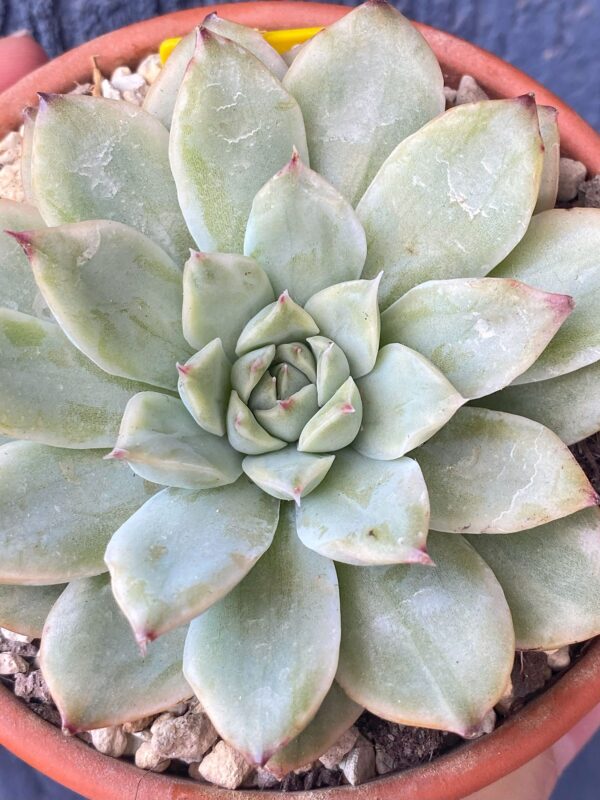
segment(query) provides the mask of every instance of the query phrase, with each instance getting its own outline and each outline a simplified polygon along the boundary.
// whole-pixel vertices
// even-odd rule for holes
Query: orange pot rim
[[[425,765],[377,779],[357,787],[348,786],[294,793],[294,797],[320,800],[459,800],[512,772],[548,748],[600,702],[600,637],[559,681],[489,735],[455,749]],[[22,109],[37,102],[36,92],[68,92],[76,83],[89,81],[91,56],[97,56],[101,70],[109,73],[119,65],[135,66],[146,55],[155,51],[165,37],[183,35],[212,11],[238,22],[265,29],[277,29],[328,25],[350,10],[344,6],[290,0],[264,1],[211,6],[171,13],[135,24],[97,38],[40,67],[0,95],[0,137],[20,126]],[[239,790],[235,792],[173,776],[141,771],[129,762],[106,757],[77,739],[69,738],[32,712],[6,688],[0,685],[0,744],[56,781],[93,800],[264,800],[265,792]],[[491,97],[507,97],[534,92],[539,103],[554,106],[559,112],[562,153],[585,163],[590,173],[600,172],[600,136],[564,102],[524,73],[485,50],[427,25],[416,24],[439,58],[447,84],[456,86],[461,74],[472,74]]]

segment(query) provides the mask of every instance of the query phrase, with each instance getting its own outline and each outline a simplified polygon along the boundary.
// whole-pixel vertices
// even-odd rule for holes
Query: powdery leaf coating
[[[271,543],[278,523],[279,502],[264,494],[244,476],[229,486],[199,492],[177,489],[165,489],[146,503],[117,530],[106,549],[106,563],[111,573],[113,594],[130,623],[139,643],[150,641],[197,616],[230,591],[249,571]]]
[[[427,282],[412,289],[388,308],[382,315],[382,343],[399,342],[412,348],[428,358],[448,379],[465,398],[481,397],[498,390],[510,383],[536,360],[574,308],[571,298],[564,295],[541,292],[517,281],[486,278],[470,278]]]
[[[390,460],[398,458],[423,443],[443,427],[465,401],[443,374],[424,357],[415,351],[401,344],[388,344],[380,350],[372,372],[359,380],[358,385],[363,405],[363,417],[361,429],[353,443],[354,448],[369,458]]]
[[[274,359],[276,351],[275,345],[270,344],[245,354],[235,361],[231,370],[231,382],[232,388],[236,391],[243,402],[247,403],[250,396],[253,390],[261,380]]]
[[[33,206],[0,198],[0,306],[39,317],[48,319],[50,315],[36,285],[29,263],[19,244],[5,231],[19,232],[24,230],[43,227],[44,223],[38,212]]]
[[[65,588],[65,584],[42,586],[10,585],[0,585],[0,627],[35,638],[41,637],[43,626],[49,612],[53,605]]]
[[[535,420],[549,428],[555,433],[569,446],[592,435],[600,430],[600,405],[597,400],[600,395],[600,360],[588,366],[548,380],[507,387],[503,390],[478,401],[477,405],[494,410],[510,412]]]
[[[218,336],[222,341],[225,352],[230,359],[235,359],[235,345],[247,320],[276,298],[266,273],[254,260],[240,255],[225,253],[202,253],[192,252],[184,267],[183,286],[183,307],[182,316],[184,337],[191,345],[199,350]]]
[[[559,178],[560,154],[560,136],[557,119],[558,113],[555,108],[548,106],[538,106],[537,110],[541,137],[544,147],[544,155],[543,166],[538,197],[534,211],[534,214],[554,208],[557,198]]]
[[[304,165],[295,152],[290,162],[263,186],[253,200],[244,240],[244,252],[258,261],[267,273],[277,294],[286,290],[302,305],[314,294],[333,284],[359,278],[366,258],[366,240],[364,230],[350,204],[322,177]]]
[[[274,406],[268,409],[258,410],[254,412],[256,419],[270,434],[287,442],[293,442],[297,441],[307,423],[318,412],[317,391],[315,384],[310,384],[289,395],[284,400],[278,400]]]
[[[192,242],[179,208],[174,181],[169,167],[168,152],[168,132],[156,119],[133,104],[82,95],[49,95],[41,100],[34,129],[32,159],[32,184],[39,210],[46,224],[53,226],[86,220],[115,220],[138,229],[162,248],[179,264],[183,263]]]
[[[257,455],[272,452],[282,449],[286,446],[286,442],[271,435],[260,425],[252,412],[235,391],[231,391],[226,420],[227,434],[230,445],[235,451],[249,455]]]
[[[418,464],[408,457],[386,462],[368,459],[348,449],[337,453],[335,463],[325,479],[315,491],[301,503],[296,516],[298,534],[303,544],[322,555],[347,564],[362,566],[402,563],[430,563],[425,548],[429,519],[429,503],[426,484]]]
[[[355,9],[319,33],[299,51],[283,81],[285,86],[298,101],[303,112],[313,167],[340,191],[352,205],[356,204],[384,160],[398,143],[444,110],[443,77],[435,56],[421,35],[408,20],[387,4],[372,0]]]
[[[275,376],[277,397],[280,399],[285,399],[290,397],[301,390],[309,387],[311,383],[305,373],[294,367],[286,363],[281,363],[274,366],[272,372]]]
[[[529,529],[568,515],[597,503],[597,496],[585,475],[567,448],[553,432],[538,423],[515,415],[466,406],[459,410],[441,431],[413,454],[422,469],[427,484],[431,489],[431,529],[459,533],[507,533]]]
[[[57,325],[39,320],[31,316],[0,308],[0,433],[15,438],[22,438],[60,447],[77,448],[109,447],[114,443],[124,409],[130,397],[146,387],[142,384],[107,375],[86,358],[71,344]]]
[[[575,208],[569,210],[555,209],[536,215],[522,241],[494,272],[494,277],[515,278],[545,291],[570,294],[575,302],[574,311],[537,361],[514,382],[520,384],[556,377],[592,363],[600,359],[600,327],[598,323],[598,304],[600,300],[600,209],[588,208]]]
[[[290,742],[276,753],[266,764],[266,768],[280,779],[293,770],[311,763],[328,750],[353,724],[363,712],[363,708],[348,697],[335,680],[315,716],[304,730]]]
[[[515,246],[526,232],[537,197],[543,159],[535,102],[528,95],[517,99],[469,103],[451,109],[399,144],[382,166],[356,209],[367,235],[368,253],[363,277],[370,278],[384,271],[381,287],[381,304],[386,308],[408,290],[426,280],[463,277],[481,277],[491,271]]]
[[[235,348],[236,355],[240,356],[254,349],[271,344],[280,344],[292,342],[298,339],[303,339],[319,333],[319,328],[309,313],[300,306],[290,297],[288,292],[284,291],[274,302],[266,306],[247,322],[240,335]]]
[[[307,422],[300,435],[298,446],[299,452],[320,453],[339,450],[350,444],[356,437],[360,428],[363,416],[363,408],[361,396],[354,381],[350,376],[324,406]]]
[[[247,456],[242,463],[242,468],[251,480],[265,492],[274,497],[287,501],[293,501],[300,505],[301,499],[311,493],[324,479],[331,467],[335,459],[334,455],[322,456],[299,452],[294,445],[278,452],[255,456]]]
[[[337,579],[333,563],[304,547],[297,538],[292,511],[284,505],[273,544],[248,575],[234,590],[191,623],[185,647],[184,662],[185,675],[221,736],[253,763],[262,765],[279,749],[304,729],[316,713],[332,684],[337,668],[340,633],[340,615]]]
[[[286,363],[303,373],[310,382],[315,382],[317,377],[316,372],[316,361],[313,354],[307,345],[301,342],[292,342],[279,345],[276,349],[274,360],[275,364],[282,363]]]
[[[517,536],[472,536],[468,539],[493,570],[503,589],[512,614],[518,649],[557,649],[568,644],[589,639],[600,633],[600,608],[597,600],[600,595],[600,510],[591,508],[570,516],[522,533]]]
[[[295,100],[265,66],[246,49],[205,29],[200,29],[195,50],[178,93],[171,126],[170,147],[171,166],[177,187],[179,202],[188,226],[199,248],[207,251],[242,252],[245,227],[253,198],[264,183],[289,160],[294,145],[308,164],[304,125],[301,112]]]
[[[169,389],[176,389],[177,376],[173,366],[178,359],[185,360],[192,352],[181,333],[181,313],[182,299],[181,270],[163,250],[137,230],[114,221],[94,220],[19,234],[19,239],[30,260],[35,280],[54,316],[71,341],[92,361],[107,373]]]
[[[121,465],[102,460],[102,452],[91,450],[82,451],[61,449],[30,442],[11,442],[0,447],[0,583],[55,584],[104,572],[104,550],[116,527],[127,520],[154,492],[156,487],[148,485]]]
[[[226,440],[207,432],[198,426],[181,401],[173,397],[153,392],[143,392],[134,396],[126,407],[115,447],[108,457],[126,461],[136,473],[147,480],[163,485],[189,489],[206,489],[233,483],[242,473],[240,456],[230,448]]]
[[[501,696],[508,682],[514,659],[514,637],[510,613],[500,586],[490,569],[462,537],[430,533],[428,541],[430,554],[436,566],[404,565],[385,567],[362,567],[338,566],[343,623],[338,681],[351,698],[382,718],[403,724],[453,731],[467,738],[480,734],[483,718]]]
[[[231,365],[225,353],[220,339],[216,337],[184,364],[177,364],[179,374],[178,389],[182,401],[197,424],[209,433],[222,437],[226,431],[225,423],[226,411],[231,385]]]
[[[51,610],[44,627],[40,652],[41,668],[53,698],[61,714],[63,727],[71,733],[119,724],[155,714],[190,696],[192,692],[182,674],[182,654],[187,628],[178,628],[151,645],[144,656],[140,653],[128,623],[113,598],[108,575],[74,580],[62,594]]]
[[[316,376],[316,382],[319,406],[322,406],[329,401],[340,387],[350,376],[350,368],[347,357],[341,348],[334,342],[326,337],[314,336],[307,339],[317,361]]]

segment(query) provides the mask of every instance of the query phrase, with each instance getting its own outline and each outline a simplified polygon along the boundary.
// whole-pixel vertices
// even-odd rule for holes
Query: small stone
[[[235,789],[239,787],[252,771],[253,767],[247,763],[243,756],[224,741],[219,741],[213,750],[203,759],[198,771],[201,776],[209,782],[228,789]]]
[[[137,73],[143,77],[147,84],[151,85],[156,79],[160,73],[162,68],[162,63],[158,53],[152,53],[141,61],[137,68]]]
[[[267,769],[260,767],[256,769],[255,776],[256,787],[260,789],[269,789],[277,787],[279,785],[279,781],[277,777]]]
[[[5,136],[0,142],[0,153],[8,150],[15,149],[20,149],[21,145],[21,139],[20,135],[16,131],[12,131]]]
[[[479,85],[471,75],[463,75],[459,83],[455,99],[455,105],[459,105],[467,103],[483,101],[490,99],[486,93]]]
[[[165,758],[177,758],[187,763],[200,762],[205,754],[218,739],[218,735],[207,715],[203,713],[199,714],[188,714],[178,717],[162,715],[151,726],[153,748]]]
[[[149,728],[156,718],[156,715],[144,717],[134,721],[130,721],[123,724],[123,731],[126,733],[135,733],[146,730],[148,728]]]
[[[344,776],[352,786],[361,784],[374,777],[376,773],[376,766],[375,751],[371,743],[361,735],[357,739],[355,745],[346,756],[340,766]]]
[[[515,699],[512,682],[510,679],[503,694],[496,705],[495,710],[503,716],[506,716],[509,712]]]
[[[564,670],[570,665],[571,660],[569,647],[565,646],[556,650],[546,652],[548,665],[552,671],[557,672]]]
[[[585,181],[587,170],[583,163],[569,158],[560,158],[558,194],[557,201],[564,202],[568,202],[574,199],[577,195],[580,184]]]
[[[196,696],[192,696],[194,697],[190,698],[187,704],[189,713],[200,713],[204,710],[200,702]]]
[[[586,207],[600,208],[600,175],[597,175],[590,180],[584,182],[579,186],[578,201]]]
[[[74,95],[90,95],[92,91],[93,87],[93,83],[87,83],[79,84],[79,83],[67,94]]]
[[[150,741],[151,737],[149,731],[141,731],[139,732],[126,734],[127,742],[125,750],[123,754],[125,756],[134,756],[142,745],[146,742]]]
[[[0,653],[10,653],[28,658],[36,659],[38,651],[38,647],[31,642],[11,641],[0,637]]]
[[[188,767],[188,776],[194,780],[205,782],[199,771],[200,763],[191,763]]]
[[[92,743],[96,750],[104,754],[115,758],[119,758],[124,754],[127,747],[127,737],[120,726],[111,726],[92,730],[90,731]]]
[[[386,774],[394,770],[395,764],[394,757],[385,750],[379,747],[376,747],[375,756],[376,771],[378,775]]]
[[[339,738],[337,742],[328,749],[325,753],[320,756],[319,760],[324,767],[328,769],[333,769],[338,766],[345,756],[352,748],[355,744],[359,735],[358,730],[354,725]]]
[[[24,202],[24,194],[20,166],[20,162],[16,161],[15,163],[7,164],[0,168],[0,198],[4,198],[18,202]]]
[[[17,674],[15,679],[14,690],[15,695],[26,700],[36,700],[42,703],[51,703],[52,699],[51,695],[40,670],[34,670],[26,674]]]
[[[450,108],[454,106],[456,102],[457,90],[452,88],[448,86],[444,86],[443,89],[446,102],[446,109]]]
[[[486,714],[483,719],[481,723],[480,730],[480,735],[487,735],[493,732],[495,728],[497,719],[496,712],[491,708]]]
[[[103,79],[101,83],[101,91],[104,98],[117,100],[121,100],[121,95],[119,91],[113,87],[111,83],[107,79]]]
[[[17,642],[30,643],[33,641],[33,637],[25,636],[27,635],[17,633],[4,628],[0,628],[0,633],[3,638],[7,640]]]
[[[127,91],[131,92],[135,92],[146,86],[146,83],[144,79],[141,75],[133,73],[128,68],[120,67],[115,70],[112,75],[110,81],[113,87],[123,94]]]
[[[339,786],[342,780],[343,776],[339,769],[333,770],[329,770],[323,767],[319,772],[318,779],[318,785],[321,787]]]
[[[170,765],[170,759],[165,759],[155,751],[151,741],[142,743],[135,753],[135,763],[139,768],[149,770],[155,772],[164,772]]]
[[[185,701],[181,701],[166,709],[163,713],[168,714],[175,716],[180,716],[184,714],[188,711],[189,707],[188,701],[186,699]]]
[[[140,106],[142,103],[144,96],[141,90],[131,91],[126,89],[123,93],[123,100],[133,104],[133,105]]]
[[[21,656],[10,653],[0,653],[0,675],[13,675],[19,673],[26,673],[29,668],[27,661]]]

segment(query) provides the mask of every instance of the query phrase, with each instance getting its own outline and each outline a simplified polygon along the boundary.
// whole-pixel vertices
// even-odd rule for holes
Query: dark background
[[[563,98],[596,128],[600,128],[600,0],[396,0],[395,5],[409,17],[444,29],[488,49],[529,73]],[[174,10],[205,5],[193,0],[0,0],[0,34],[4,35],[22,28],[30,30],[51,56],[101,34],[130,23]],[[35,772],[0,747],[0,800],[75,800],[79,797]],[[600,796],[600,732],[563,776],[552,800],[597,800]],[[356,5],[352,0],[347,0],[344,5]]]

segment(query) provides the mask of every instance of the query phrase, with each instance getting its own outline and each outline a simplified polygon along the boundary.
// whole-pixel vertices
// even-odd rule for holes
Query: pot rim
[[[430,763],[353,787],[347,786],[294,793],[301,800],[398,800],[459,800],[512,772],[550,747],[600,701],[600,640],[599,636],[571,669],[550,688],[489,735],[448,752]],[[98,55],[100,68],[107,73],[122,64],[135,65],[167,36],[183,35],[214,10],[228,19],[262,28],[291,28],[330,24],[349,11],[350,7],[292,0],[262,1],[200,7],[168,14],[134,24],[92,40],[35,70],[0,96],[0,137],[19,126],[21,109],[38,101],[35,93],[68,91],[75,83],[89,80],[91,56]],[[37,769],[71,789],[94,800],[265,800],[265,793],[246,790],[231,791],[169,775],[141,771],[131,763],[103,755],[78,739],[65,738],[61,731],[29,710],[12,692],[0,684],[0,744]],[[600,135],[560,99],[524,73],[485,50],[432,27],[416,23],[441,62],[446,82],[455,86],[463,73],[471,74],[491,97],[506,97],[535,92],[537,101],[558,108],[562,152],[585,163],[591,173],[600,172]]]

